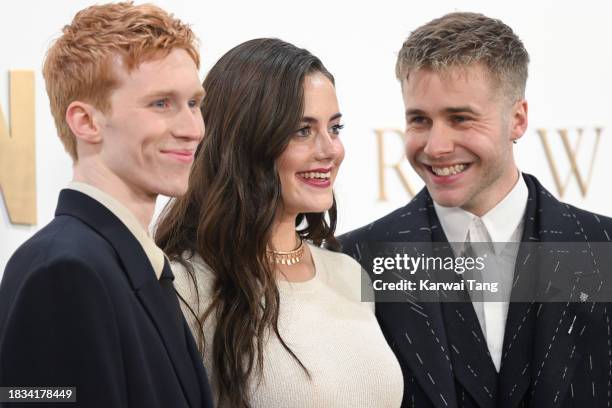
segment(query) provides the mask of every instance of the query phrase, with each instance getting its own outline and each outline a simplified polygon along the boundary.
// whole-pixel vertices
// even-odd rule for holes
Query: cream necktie
[[[482,220],[478,217],[474,217],[469,225],[465,245],[464,256],[471,257],[475,259],[479,257],[485,257],[486,253],[485,243],[490,242],[490,237]],[[466,288],[470,295],[474,309],[483,333],[486,339],[486,321],[483,300],[484,300],[482,291],[474,290],[470,290],[470,286],[466,281]],[[480,271],[476,269],[472,269],[464,274],[464,279],[475,281],[477,284],[483,282],[483,275],[486,271]]]
[[[499,294],[494,294],[486,290],[469,290],[469,285],[467,287],[472,303],[494,364],[499,373],[501,362],[501,348],[503,344],[503,335],[505,328],[507,309],[507,303],[501,302]],[[466,253],[475,258],[480,257],[484,259],[484,267],[483,271],[473,270],[472,276],[467,275],[466,279],[473,279],[478,283],[501,283],[503,270],[496,255],[487,229],[481,218],[475,216],[469,226],[466,238]]]

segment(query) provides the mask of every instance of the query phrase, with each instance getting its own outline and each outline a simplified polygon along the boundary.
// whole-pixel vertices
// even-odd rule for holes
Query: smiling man
[[[457,207],[481,217],[503,200],[517,183],[519,175],[513,156],[512,142],[523,136],[527,126],[527,102],[521,97],[515,99],[511,96],[503,97],[491,84],[491,75],[483,63],[475,62],[467,66],[450,66],[442,72],[424,68],[418,69],[402,80],[403,95],[406,108],[406,146],[407,156],[414,169],[424,181],[434,202],[445,207]]]
[[[406,154],[412,166],[427,185],[410,203],[367,226],[340,237],[345,251],[361,261],[369,242],[403,242],[442,243],[437,248],[448,248],[448,241],[463,251],[476,251],[475,242],[493,242],[498,263],[482,272],[507,290],[490,302],[470,290],[465,302],[415,302],[377,303],[376,312],[381,327],[402,365],[405,383],[403,407],[498,407],[607,406],[612,398],[609,393],[612,340],[607,322],[611,303],[546,303],[534,298],[511,302],[522,289],[531,290],[533,282],[554,271],[559,276],[599,275],[611,265],[600,262],[590,244],[610,240],[612,220],[559,202],[531,175],[520,173],[514,161],[513,144],[524,135],[528,124],[528,107],[525,94],[529,56],[518,36],[503,22],[473,13],[451,13],[417,28],[404,43],[397,60],[396,73],[401,84],[406,116]],[[529,242],[573,243],[578,249],[571,264],[529,255]],[[451,281],[464,282],[463,275],[450,274]]]
[[[205,371],[189,330],[183,318],[173,286],[173,276],[164,255],[147,234],[158,195],[176,196],[184,194],[195,152],[205,130],[199,106],[204,94],[198,75],[199,57],[195,36],[187,25],[155,6],[120,3],[88,7],[78,13],[48,51],[43,70],[52,111],[61,140],[73,161],[73,181],[60,194],[55,219],[20,247],[7,264],[0,287],[0,387],[75,387],[77,407],[212,407]],[[9,406],[24,400],[6,401]]]

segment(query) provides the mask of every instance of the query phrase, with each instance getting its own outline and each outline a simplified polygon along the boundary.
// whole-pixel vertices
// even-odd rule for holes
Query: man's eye
[[[201,104],[201,100],[195,99],[193,99],[188,102],[188,106],[191,108],[199,108]]]
[[[157,100],[152,103],[152,106],[158,108],[167,108],[169,105],[169,101],[166,99],[159,99],[161,100]]]
[[[461,115],[457,115],[451,117],[452,122],[459,124],[461,124],[469,121],[471,118]]]
[[[423,116],[413,116],[408,119],[408,123],[410,124],[417,125],[425,124],[426,122],[426,118]]]

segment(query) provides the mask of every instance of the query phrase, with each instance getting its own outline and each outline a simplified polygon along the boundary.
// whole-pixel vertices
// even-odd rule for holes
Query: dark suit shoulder
[[[423,229],[429,230],[429,223],[428,210],[433,204],[429,195],[425,189],[422,189],[408,204],[395,210],[365,226],[349,232],[339,237],[344,252],[352,255],[351,251],[346,248],[354,247],[356,243],[370,241],[401,241],[418,239],[422,239],[421,234]]]
[[[17,299],[22,295],[42,306],[43,300],[48,300],[50,305],[79,296],[85,294],[84,300],[93,300],[92,295],[106,292],[104,281],[94,266],[77,257],[71,256],[65,256],[59,257],[55,256],[45,260],[45,262],[38,262],[32,265],[27,269],[21,271],[17,268],[11,269],[6,272],[21,273],[20,279],[12,279],[8,274],[5,284],[9,284],[14,281],[16,290],[6,290],[6,295],[13,295]],[[110,296],[106,298],[110,306]],[[96,298],[97,303],[101,298]]]
[[[574,240],[592,242],[607,242],[612,241],[612,218],[587,211],[564,202],[560,201],[541,184],[534,176],[524,173],[523,176],[530,191],[530,197],[537,205],[540,221],[540,233],[542,240],[565,241],[570,242]],[[565,235],[557,236],[541,235],[553,229],[561,230]]]
[[[427,204],[421,200],[417,200],[418,196],[405,206],[395,210],[379,219],[367,225],[347,233],[339,237],[343,252],[358,260],[361,259],[358,246],[370,242],[393,242],[416,241],[423,240],[422,235],[424,230],[430,231],[427,213]]]
[[[89,290],[100,291],[105,279],[100,272],[106,270],[109,265],[109,253],[113,252],[112,248],[106,241],[78,219],[67,216],[60,216],[41,229],[17,249],[9,261],[4,272],[0,292],[3,298],[0,304],[9,305],[27,290],[30,296],[37,291],[44,291],[51,292],[59,286],[68,285],[74,290]],[[112,253],[110,264],[114,266],[119,264],[112,261]],[[79,288],[79,284],[89,288]],[[51,298],[45,296],[39,300]]]
[[[409,212],[409,205],[399,208],[384,216],[366,225],[346,233],[339,237],[342,243],[349,241],[359,241],[365,239],[383,239],[389,235],[390,231],[393,231],[398,219],[403,217],[407,213]]]
[[[83,406],[121,406],[125,394],[120,329],[117,322],[116,303],[108,287],[108,283],[93,266],[77,256],[64,256],[41,257],[24,270],[20,270],[17,262],[8,267],[0,289],[0,362],[0,385],[22,384],[32,386],[40,385],[57,386],[68,384],[76,386],[80,394],[79,400]]]
[[[72,273],[71,277],[76,278],[85,273],[96,274],[98,282],[107,282],[118,279],[123,279],[123,274],[115,273],[120,266],[117,256],[112,247],[106,240],[78,219],[70,216],[58,216],[52,222],[45,226],[19,247],[7,263],[2,279],[0,293],[6,297],[1,303],[8,302],[21,291],[22,286],[36,275],[40,279],[50,282],[57,278],[56,274],[63,274]],[[76,277],[76,271],[81,275]]]
[[[590,242],[605,242],[612,241],[612,218],[584,210],[567,204],[568,212],[576,221],[576,223],[582,233],[584,233],[586,240]]]
[[[78,219],[70,216],[58,216],[50,223],[35,234],[17,249],[7,264],[6,272],[10,274],[16,263],[21,271],[35,267],[43,266],[47,264],[64,260],[79,261],[89,265],[96,266],[108,262],[109,256],[111,260],[116,257],[112,247],[102,236]]]

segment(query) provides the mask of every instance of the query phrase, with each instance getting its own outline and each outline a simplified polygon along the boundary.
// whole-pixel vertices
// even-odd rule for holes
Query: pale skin
[[[290,251],[296,248],[299,243],[296,237],[295,221],[299,213],[323,212],[329,209],[333,204],[332,188],[340,165],[344,157],[344,149],[339,137],[341,127],[338,103],[334,86],[328,78],[318,72],[306,76],[304,83],[304,114],[298,130],[285,150],[277,161],[283,201],[272,227],[270,247],[278,251]],[[308,246],[304,244],[305,252],[302,261],[291,266],[276,265],[280,279],[296,282],[311,280],[316,273],[314,264]],[[328,176],[322,176],[315,181],[302,176],[315,170]]]
[[[450,68],[443,73],[422,69],[412,72],[402,82],[402,90],[406,112],[406,153],[411,165],[424,181],[434,201],[445,207],[459,207],[481,217],[499,203],[511,190],[518,180],[519,174],[513,155],[513,142],[524,135],[528,122],[528,106],[526,100],[508,101],[492,83],[485,67],[478,63],[466,67]],[[454,166],[456,174],[444,174]]]
[[[94,186],[110,195],[130,210],[146,232],[153,216],[157,196],[161,194],[173,197],[181,195],[186,191],[189,174],[195,151],[204,134],[204,126],[199,106],[204,95],[196,64],[185,50],[173,49],[167,56],[143,62],[131,72],[127,71],[120,60],[116,58],[116,74],[120,85],[110,93],[111,108],[107,113],[86,102],[74,101],[67,107],[66,120],[76,138],[78,159],[73,165],[73,180]]]

